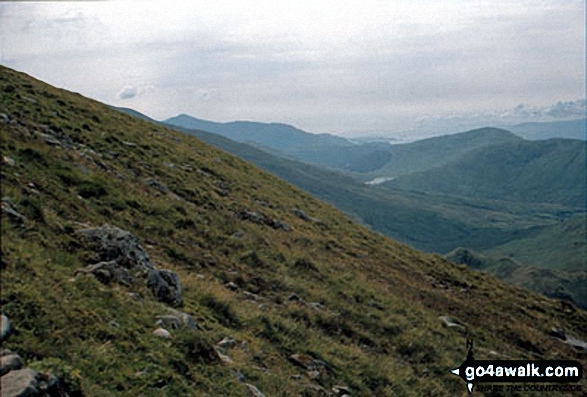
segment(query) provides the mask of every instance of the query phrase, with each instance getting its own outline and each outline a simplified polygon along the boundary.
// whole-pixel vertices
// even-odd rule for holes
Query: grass
[[[339,383],[349,387],[353,395],[374,396],[464,395],[464,384],[447,371],[464,360],[466,335],[443,327],[437,316],[449,315],[468,325],[468,337],[474,337],[480,359],[493,350],[517,358],[531,358],[536,347],[547,357],[586,358],[548,335],[551,326],[563,326],[567,333],[586,340],[587,313],[448,262],[438,256],[421,253],[364,228],[307,193],[194,138],[118,112],[102,104],[53,87],[6,68],[0,70],[0,111],[16,122],[2,125],[1,154],[15,160],[15,166],[2,165],[2,192],[26,218],[22,224],[2,216],[1,311],[9,317],[16,330],[2,346],[17,351],[32,367],[53,369],[85,396],[170,396],[179,395],[240,396],[249,393],[238,375],[269,396],[316,395],[318,386],[328,390]],[[95,225],[113,224],[135,234],[157,267],[177,271],[184,290],[181,310],[191,315],[201,330],[194,332],[171,330],[171,340],[161,340],[152,335],[157,317],[168,310],[143,286],[103,285],[90,276],[73,277],[76,270],[91,262],[92,254],[81,246],[74,231],[88,225]],[[324,362],[326,370],[316,381],[288,359],[296,352]],[[291,232],[238,219],[235,214],[246,209],[289,224]],[[240,343],[225,352],[233,361],[232,365],[209,358],[210,347],[228,335]],[[62,147],[48,144],[38,132],[49,130],[64,143]],[[322,222],[303,221],[292,212],[295,207]],[[169,190],[155,188],[145,180],[152,179]],[[239,287],[233,291],[224,285],[231,280]],[[301,300],[287,301],[294,292]]]

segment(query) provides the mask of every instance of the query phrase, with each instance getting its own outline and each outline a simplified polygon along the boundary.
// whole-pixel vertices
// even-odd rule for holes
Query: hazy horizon
[[[366,1],[359,6],[350,2],[298,2],[288,5],[262,1],[243,4],[235,1],[154,3],[110,2],[52,3],[5,2],[0,4],[0,63],[31,75],[49,83],[116,106],[129,107],[159,120],[183,113],[202,119],[223,122],[238,120],[287,123],[308,132],[355,136],[425,136],[486,126],[509,125],[527,122],[585,118],[585,12],[583,1],[529,1],[509,2],[455,0],[441,3],[422,1]]]

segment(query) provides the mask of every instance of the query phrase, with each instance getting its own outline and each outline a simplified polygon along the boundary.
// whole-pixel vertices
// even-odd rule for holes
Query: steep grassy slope
[[[540,268],[521,264],[514,260],[504,257],[497,259],[463,248],[458,248],[445,255],[447,259],[459,264],[465,264],[474,269],[484,271],[512,284],[540,292],[547,296],[571,301],[583,309],[587,309],[587,271],[585,270],[568,271],[556,270],[552,268]]]
[[[585,209],[586,199],[585,159],[586,145],[584,141],[556,139],[542,141],[522,141],[484,148],[470,153],[447,165],[417,174],[407,175],[385,183],[399,189],[449,194],[474,198],[511,200],[520,202],[553,203]]]
[[[30,363],[55,368],[80,382],[84,396],[249,395],[248,382],[268,396],[320,395],[335,385],[346,385],[353,395],[464,396],[464,384],[447,371],[465,359],[465,335],[475,340],[477,358],[492,358],[491,351],[513,357],[586,358],[549,334],[551,326],[563,327],[567,333],[586,340],[587,314],[569,305],[503,284],[494,278],[411,249],[357,225],[337,211],[300,190],[244,162],[185,135],[112,110],[103,104],[57,89],[6,68],[0,68],[0,89],[2,144],[2,194],[24,218],[20,223],[2,214],[2,312],[12,320],[16,331],[2,346],[19,352]],[[87,253],[77,238],[76,229],[108,222],[136,235],[157,266],[176,271],[184,287],[182,310],[195,318],[200,331],[171,330],[172,339],[158,339],[152,334],[157,316],[168,310],[141,286],[103,285],[90,276],[73,277],[76,270],[87,264]],[[198,352],[230,335],[238,346],[225,352],[233,362],[209,362]],[[241,219],[243,211],[254,211],[289,225],[289,231]],[[438,315],[454,317],[467,326],[467,334],[441,325]],[[320,371],[307,371],[294,363],[291,354],[308,355]],[[298,209],[313,218],[301,219]]]

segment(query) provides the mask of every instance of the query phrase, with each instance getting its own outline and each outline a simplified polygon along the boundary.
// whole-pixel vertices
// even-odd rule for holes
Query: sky
[[[134,1],[33,3],[29,2],[0,2],[0,63],[49,83],[112,105],[130,107],[159,120],[183,113],[213,121],[247,120],[290,123],[306,131],[344,135],[416,136],[458,131],[488,125],[503,125],[531,121],[552,121],[585,117],[585,8],[583,0],[492,0],[300,1],[217,1]]]

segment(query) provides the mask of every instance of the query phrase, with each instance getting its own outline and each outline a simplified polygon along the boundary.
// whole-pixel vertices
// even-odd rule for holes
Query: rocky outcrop
[[[237,218],[261,225],[269,226],[277,230],[291,231],[291,227],[286,223],[276,219],[268,217],[260,213],[252,211],[247,210],[243,210],[236,213]]]
[[[147,286],[158,300],[173,306],[177,306],[181,304],[182,287],[177,274],[169,270],[155,268],[145,250],[139,243],[137,238],[129,232],[112,225],[104,225],[100,227],[79,230],[77,234],[88,249],[92,251],[94,258],[98,262],[77,271],[76,274],[91,274],[104,284],[115,282],[125,285],[134,285],[138,279],[144,279]]]

